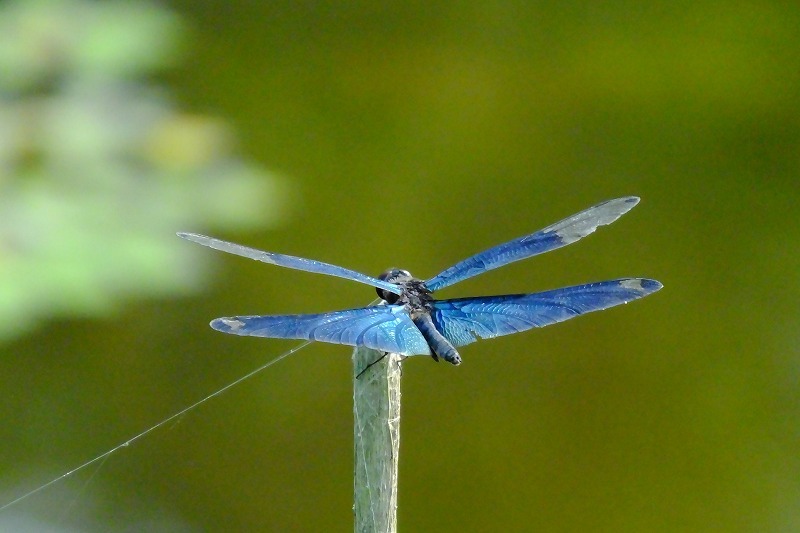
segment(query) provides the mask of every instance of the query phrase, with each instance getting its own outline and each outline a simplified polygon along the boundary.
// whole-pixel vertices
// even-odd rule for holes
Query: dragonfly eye
[[[378,279],[392,283],[398,284],[400,280],[410,279],[411,275],[408,271],[400,269],[390,269],[379,275]],[[399,299],[399,295],[376,287],[376,291],[379,297],[387,302],[387,303],[392,304],[396,303]]]
[[[385,301],[389,304],[395,304],[399,299],[399,295],[389,292],[379,288],[376,288],[377,293],[380,298]]]

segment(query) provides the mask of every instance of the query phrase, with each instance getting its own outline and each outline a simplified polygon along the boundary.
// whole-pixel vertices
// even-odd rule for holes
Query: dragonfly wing
[[[640,278],[626,278],[557,289],[540,293],[453,299],[435,301],[431,316],[438,330],[455,346],[462,346],[474,342],[480,338],[490,338],[520,332],[536,327],[542,327],[593,311],[601,310],[640,298],[659,290],[663,286],[658,281]]]
[[[434,291],[507,264],[568,245],[592,233],[600,226],[610,224],[632,208],[639,202],[639,198],[631,196],[610,200],[592,207],[536,232],[494,247],[460,262],[427,281],[425,286]]]
[[[380,305],[368,307],[317,314],[245,316],[216,318],[210,325],[215,330],[236,335],[292,339],[303,339],[356,346],[365,346],[373,349],[405,355],[430,355],[430,350],[424,338],[402,306],[394,305]]]
[[[383,289],[396,294],[400,294],[401,290],[397,285],[354,271],[334,265],[314,260],[263,251],[210,237],[198,234],[179,232],[178,236],[187,240],[221,251],[267,263],[303,271],[328,275],[347,279]]]

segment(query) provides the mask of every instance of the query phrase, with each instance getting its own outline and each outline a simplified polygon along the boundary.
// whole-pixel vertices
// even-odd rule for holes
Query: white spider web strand
[[[78,466],[42,485],[1,506],[0,512],[42,491],[64,479],[69,477],[76,473],[97,462],[105,459],[119,450],[128,446],[157,429],[191,411],[207,401],[222,394],[228,390],[284,359],[313,342],[309,340],[302,343],[278,356],[252,371],[194,403],[170,416],[111,449]]]

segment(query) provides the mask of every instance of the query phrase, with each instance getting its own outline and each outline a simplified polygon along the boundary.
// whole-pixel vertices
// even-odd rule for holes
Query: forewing
[[[397,285],[354,271],[334,265],[314,260],[269,252],[262,251],[226,241],[198,234],[179,232],[178,236],[187,240],[221,251],[267,263],[303,271],[328,275],[347,279],[383,289],[396,294],[400,294],[401,290]]]
[[[592,207],[534,233],[524,236],[494,247],[460,262],[427,281],[425,286],[434,291],[507,264],[568,245],[594,232],[597,227],[609,224],[631,209],[639,202],[639,198],[631,196],[610,200]]]
[[[368,307],[317,314],[277,315],[225,317],[213,320],[210,325],[215,330],[236,335],[292,339],[303,339],[356,346],[365,346],[373,349],[410,356],[430,353],[427,343],[402,306],[392,305],[380,305]]]
[[[432,317],[437,328],[454,346],[462,346],[483,338],[490,338],[520,332],[536,327],[542,327],[593,311],[602,310],[640,298],[659,290],[662,286],[658,281],[640,278],[626,278],[557,289],[539,293],[468,298],[434,301]]]

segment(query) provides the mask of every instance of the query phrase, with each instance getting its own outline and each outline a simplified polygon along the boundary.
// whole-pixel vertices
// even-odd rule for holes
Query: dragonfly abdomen
[[[462,362],[460,355],[453,345],[437,330],[428,312],[412,312],[410,315],[414,323],[422,334],[431,350],[431,354],[434,360],[438,361],[438,356],[454,365],[458,365]]]

